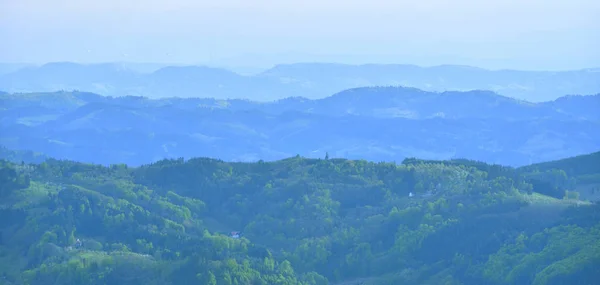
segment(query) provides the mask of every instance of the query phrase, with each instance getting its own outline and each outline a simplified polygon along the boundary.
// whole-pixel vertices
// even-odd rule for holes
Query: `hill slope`
[[[166,158],[204,156],[236,161],[276,160],[298,154],[309,157],[324,157],[327,152],[334,157],[361,158],[378,161],[400,161],[413,156],[431,159],[465,158],[516,166],[556,159],[597,151],[600,144],[600,124],[594,112],[586,112],[576,108],[569,112],[562,110],[559,102],[552,105],[523,102],[483,91],[432,93],[409,88],[360,88],[346,91],[324,99],[314,100],[295,98],[266,103],[239,100],[189,99],[176,98],[155,100],[139,97],[103,97],[92,93],[70,92],[1,95],[0,144],[13,149],[29,149],[55,157],[103,164],[122,163],[138,165]],[[596,96],[588,96],[581,99],[595,102]]]
[[[66,161],[49,160],[39,165],[16,165],[4,162],[0,167],[1,196],[0,211],[0,275],[7,284],[187,284],[197,282],[203,284],[359,284],[491,284],[589,284],[600,277],[594,267],[600,259],[597,237],[600,232],[600,205],[574,199],[558,199],[539,194],[536,186],[510,168],[466,161],[443,162],[410,160],[401,165],[334,159],[317,160],[297,157],[268,163],[228,163],[212,159],[166,160],[136,168],[119,165],[105,167]],[[230,231],[242,231],[241,239],[228,237]]]
[[[600,152],[594,152],[596,153],[587,154],[563,159],[559,160],[539,163],[520,168],[521,171],[530,172],[535,170],[540,171],[549,171],[553,169],[561,169],[565,171],[567,175],[576,177],[590,175],[600,173]]]
[[[582,155],[565,159],[540,163],[522,167],[517,170],[523,174],[530,177],[535,178],[548,184],[558,184],[574,189],[584,198],[592,200],[600,200],[600,152],[596,152],[590,154]]]
[[[595,94],[600,91],[599,74],[597,70],[590,69],[556,72],[502,70],[494,71],[471,67],[449,65],[429,67],[421,67],[410,65],[351,65],[320,63],[307,63],[280,65],[257,75],[244,76],[222,69],[197,66],[176,66],[164,67],[149,73],[135,72],[125,64],[110,63],[85,65],[65,62],[57,62],[35,67],[29,67],[5,74],[0,73],[0,90],[11,92],[31,92],[40,91],[51,92],[61,90],[81,90],[99,93],[105,95],[139,95],[154,98],[177,97],[212,97],[221,99],[234,98],[249,98],[259,101],[275,100],[287,97],[300,96],[315,99],[322,98],[346,89],[367,86],[404,86],[418,88],[430,91],[441,91],[492,90],[507,96],[536,102],[552,100],[566,94]]]

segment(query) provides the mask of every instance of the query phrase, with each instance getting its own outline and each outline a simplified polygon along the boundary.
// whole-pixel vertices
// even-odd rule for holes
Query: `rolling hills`
[[[205,156],[231,161],[277,160],[298,154],[308,157],[324,157],[327,152],[333,157],[358,158],[380,161],[401,161],[408,156],[429,159],[465,158],[516,166],[556,159],[597,151],[600,144],[600,124],[594,106],[600,106],[600,96],[570,96],[551,102],[533,103],[516,100],[486,91],[432,93],[412,88],[382,87],[350,89],[323,99],[313,100],[296,97],[265,103],[242,100],[226,100],[191,98],[173,98],[154,100],[141,97],[108,97],[82,92],[33,93],[0,95],[0,144],[12,149],[30,149],[53,157],[102,164],[126,163],[130,165],[139,165],[167,158]]]
[[[519,169],[466,160],[438,161],[407,159],[402,164],[374,163],[363,160],[329,159],[309,159],[298,156],[272,162],[234,163],[205,158],[164,160],[134,168],[119,164],[107,167],[71,161],[49,159],[39,164],[15,164],[1,160],[0,169],[0,279],[3,284],[191,284],[347,284],[425,284],[494,284],[591,284],[600,277],[595,267],[599,262],[600,204],[582,200],[557,180],[561,175],[538,165]],[[577,173],[598,173],[592,160],[597,154],[552,163],[552,167],[570,164],[580,165]],[[534,177],[528,175],[533,168],[546,175]],[[241,231],[242,238],[230,238],[230,231]]]
[[[313,99],[323,98],[346,89],[368,86],[406,86],[431,91],[462,90],[491,90],[503,95],[533,102],[550,101],[564,95],[579,94],[595,94],[600,91],[600,74],[597,69],[590,69],[555,72],[500,70],[487,70],[475,67],[447,65],[428,67],[422,67],[410,65],[351,65],[324,63],[304,63],[279,65],[258,74],[244,76],[227,70],[203,66],[167,66],[151,72],[138,72],[125,64],[109,63],[85,65],[67,62],[56,62],[38,66],[30,66],[0,75],[0,90],[12,93],[17,92],[51,92],[63,90],[83,90],[110,96],[132,95],[154,98],[177,97],[212,97],[220,99],[249,98],[256,101],[268,101],[298,96]]]

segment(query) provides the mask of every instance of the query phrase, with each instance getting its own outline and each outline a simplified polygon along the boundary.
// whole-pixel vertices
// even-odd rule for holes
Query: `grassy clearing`
[[[587,201],[583,201],[576,199],[559,199],[538,193],[534,193],[530,195],[521,195],[521,200],[526,202],[532,205],[563,205],[567,206],[572,205],[590,205],[591,203]]]

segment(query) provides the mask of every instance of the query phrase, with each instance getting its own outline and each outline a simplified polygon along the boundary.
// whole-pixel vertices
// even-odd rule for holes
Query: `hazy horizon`
[[[477,66],[488,69],[563,70],[600,67],[600,55],[593,50],[600,50],[600,21],[595,20],[600,11],[600,3],[590,0],[518,1],[496,0],[483,3],[471,0],[445,1],[441,0],[409,1],[303,1],[301,5],[267,0],[243,1],[239,0],[209,1],[176,0],[168,1],[90,1],[58,0],[52,1],[30,0],[14,1],[0,0],[0,35],[8,44],[1,47],[0,62],[18,62],[40,64],[48,62],[71,62],[86,63],[119,62],[224,66],[233,67],[264,68],[279,63],[308,62],[329,62],[353,64],[368,63],[395,63],[425,66],[448,64]]]
[[[207,63],[168,63],[121,61],[103,62],[89,62],[59,61],[36,63],[10,62],[0,62],[0,75],[15,72],[24,68],[39,67],[49,64],[64,63],[70,63],[88,66],[108,64],[113,64],[120,65],[132,71],[142,73],[151,73],[167,67],[187,67],[192,66],[214,68],[226,70],[245,76],[254,76],[281,65],[306,64],[335,64],[355,66],[370,65],[411,65],[423,68],[428,68],[444,66],[461,66],[492,71],[513,71],[536,72],[564,72],[586,70],[595,70],[600,69],[598,66],[591,66],[578,68],[564,69],[540,69],[514,68],[508,67],[504,68],[500,67],[495,68],[477,65],[445,63],[433,64],[428,65],[399,62],[378,62],[374,61],[358,62],[322,61],[312,60],[314,61],[289,61],[275,62],[270,64],[266,62],[253,65],[229,63],[227,61]]]

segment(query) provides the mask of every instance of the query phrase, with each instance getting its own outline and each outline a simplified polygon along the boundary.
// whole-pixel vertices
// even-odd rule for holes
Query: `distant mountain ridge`
[[[231,161],[275,160],[299,154],[308,157],[323,157],[328,153],[333,157],[382,161],[401,161],[408,156],[429,159],[464,158],[515,166],[556,159],[597,151],[600,146],[600,120],[594,106],[600,106],[600,95],[586,96],[569,96],[550,102],[532,103],[501,96],[488,91],[452,92],[434,93],[411,88],[381,87],[350,89],[323,99],[313,100],[297,97],[270,102],[257,102],[246,100],[224,100],[200,98],[171,98],[154,100],[142,97],[107,97],[85,92],[68,92],[9,94],[0,95],[0,144],[12,149],[27,149],[54,157],[105,164],[120,163],[139,165],[166,158],[205,156]]]
[[[430,67],[394,64],[384,65],[377,64],[353,65],[322,63],[304,63],[279,65],[258,74],[245,76],[224,69],[199,66],[167,66],[149,73],[135,71],[126,64],[111,63],[86,65],[66,62],[50,63],[37,67],[27,67],[0,75],[0,90],[10,92],[50,92],[62,90],[80,90],[112,96],[123,95],[145,96],[152,98],[179,97],[209,97],[221,99],[247,98],[257,101],[266,101],[294,97],[304,97],[314,99],[323,98],[347,89],[370,86],[401,86],[412,87],[430,91],[450,91],[491,90],[506,96],[536,102],[553,100],[566,94],[594,94],[600,92],[600,74],[594,69],[554,72],[502,70],[495,71],[467,66],[446,65]]]
[[[0,98],[0,102],[9,109],[34,108],[43,108],[72,110],[91,103],[100,103],[139,108],[170,106],[185,109],[221,109],[233,111],[255,110],[271,114],[280,114],[291,111],[325,115],[334,117],[352,115],[385,118],[402,118],[415,119],[438,118],[499,118],[507,120],[515,120],[539,118],[600,120],[600,116],[597,111],[600,107],[600,94],[592,95],[565,96],[553,101],[534,103],[502,96],[490,91],[480,90],[464,92],[428,92],[414,88],[400,87],[362,87],[343,91],[322,99],[311,99],[300,97],[291,97],[269,102],[261,102],[239,99],[224,100],[211,98],[173,98],[153,99],[137,96],[109,97],[87,92],[65,92],[10,94],[5,94]]]

